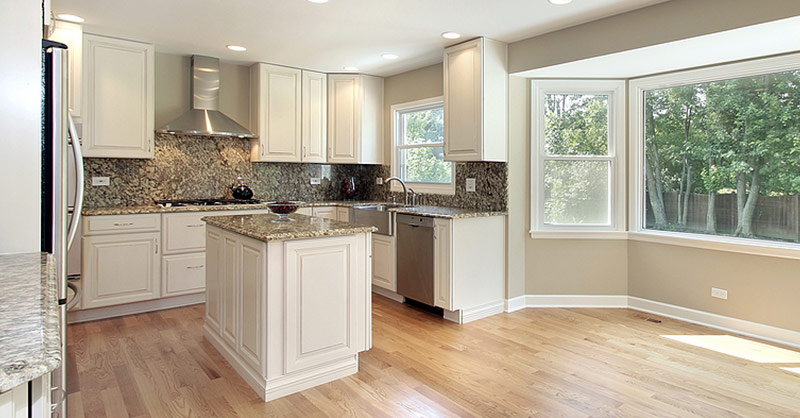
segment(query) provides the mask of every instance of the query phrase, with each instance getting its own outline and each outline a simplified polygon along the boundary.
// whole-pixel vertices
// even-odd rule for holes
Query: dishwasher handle
[[[413,215],[402,214],[398,214],[396,218],[397,224],[402,224],[407,225],[413,227],[419,227],[434,228],[434,218],[432,217]]]

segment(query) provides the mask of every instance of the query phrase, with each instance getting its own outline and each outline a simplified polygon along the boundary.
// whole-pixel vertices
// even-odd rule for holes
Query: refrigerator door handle
[[[70,113],[68,114],[69,128],[69,135],[71,138],[76,173],[75,198],[75,203],[72,217],[67,236],[67,250],[71,247],[77,232],[77,228],[81,215],[84,198],[84,170],[83,159],[80,140],[78,136],[74,121]]]

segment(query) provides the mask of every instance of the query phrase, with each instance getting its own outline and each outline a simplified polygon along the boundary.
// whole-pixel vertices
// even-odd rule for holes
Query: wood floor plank
[[[363,417],[514,417],[800,417],[800,375],[780,369],[800,365],[757,363],[669,339],[663,335],[718,335],[726,333],[693,324],[624,309],[528,309],[509,314],[502,314],[464,325],[455,324],[426,312],[375,295],[373,302],[373,349],[360,355],[360,373],[265,404],[202,335],[204,305],[199,305],[69,326],[68,346],[68,408],[70,417],[302,417],[352,416]]]

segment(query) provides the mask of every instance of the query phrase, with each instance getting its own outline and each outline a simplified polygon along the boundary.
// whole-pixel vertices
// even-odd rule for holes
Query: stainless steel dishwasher
[[[434,302],[434,219],[430,217],[400,214],[396,215],[397,256],[397,293],[407,298],[432,306]]]

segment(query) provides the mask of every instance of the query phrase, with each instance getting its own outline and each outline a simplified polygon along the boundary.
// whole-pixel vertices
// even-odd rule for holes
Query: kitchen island
[[[290,216],[295,222],[274,223],[277,216],[269,214],[206,217],[206,309],[204,335],[265,402],[356,373],[358,369],[358,353],[371,348],[371,232],[376,228],[295,214]]]

